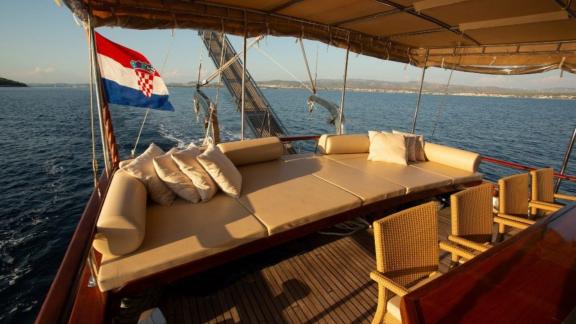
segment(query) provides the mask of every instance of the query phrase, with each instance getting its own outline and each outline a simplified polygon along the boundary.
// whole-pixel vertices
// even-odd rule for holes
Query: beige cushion
[[[386,311],[387,311],[386,318],[392,317],[391,320],[393,321],[397,321],[402,324],[402,318],[400,309],[401,297],[396,295],[390,299],[387,304]],[[416,284],[408,288],[410,292],[415,290],[434,280],[442,275],[440,272],[432,272],[429,277],[424,279],[420,281]]]
[[[242,194],[238,201],[252,212],[267,228],[270,235],[281,232],[343,212],[361,206],[361,200],[355,196],[313,175],[321,167],[312,163],[303,165],[298,165],[280,160],[244,166],[239,168],[244,180]]]
[[[152,200],[162,205],[170,205],[175,198],[175,194],[170,190],[158,176],[155,170],[153,162],[153,158],[160,156],[164,154],[163,150],[161,149],[152,142],[145,152],[136,158],[126,166],[122,169],[131,175],[137,178],[144,183]]]
[[[353,134],[339,135],[323,134],[318,141],[318,152],[324,154],[343,154],[364,153],[368,153],[370,143],[367,134]]]
[[[370,131],[369,134],[370,144],[368,160],[393,163],[403,165],[407,165],[407,151],[405,139],[404,135]]]
[[[400,134],[405,136],[410,143],[411,146],[409,155],[409,161],[426,161],[426,157],[424,149],[424,139],[422,135],[417,135],[393,130],[393,134]]]
[[[267,230],[261,223],[235,200],[221,193],[208,202],[199,204],[191,204],[179,199],[170,206],[153,205],[148,208],[146,219],[146,232],[144,240],[139,249],[128,255],[120,257],[104,256],[102,260],[98,275],[98,282],[100,290],[105,291],[123,286],[130,281],[134,280],[219,253],[267,236]]]
[[[172,158],[172,154],[178,152],[177,149],[173,148],[165,154],[159,157],[155,157],[153,161],[156,172],[161,180],[177,195],[183,199],[193,203],[198,203],[201,198],[194,184],[180,169],[176,163]]]
[[[146,188],[139,180],[131,176],[122,170],[118,170],[113,177],[98,220],[96,234],[93,243],[95,249],[104,255],[123,255],[131,252],[137,249],[141,244],[145,236],[146,218]]]
[[[277,159],[281,157],[285,148],[278,137],[268,137],[264,138],[261,138],[217,144],[218,148],[237,166],[268,161]]]
[[[354,195],[360,198],[364,204],[367,204],[386,199],[403,195],[406,191],[405,187],[393,183],[378,177],[374,177],[361,171],[339,163],[324,156],[312,155],[291,155],[286,160],[292,165],[305,169],[317,169],[312,174],[317,177]]]
[[[477,172],[478,166],[480,162],[480,154],[442,145],[427,142],[424,147],[426,155],[428,160],[466,171],[471,172]]]
[[[242,177],[240,173],[229,158],[220,151],[218,147],[211,145],[205,150],[207,151],[196,157],[198,161],[204,168],[220,188],[227,194],[233,197],[238,198],[240,195],[242,184]]]
[[[216,194],[217,186],[208,173],[204,169],[197,160],[196,157],[201,154],[200,149],[194,146],[191,146],[185,150],[172,154],[172,157],[182,172],[192,181],[198,192],[202,201],[208,201]]]
[[[463,183],[482,180],[483,176],[481,173],[475,172],[471,172],[449,166],[435,162],[431,161],[425,162],[418,162],[410,165],[411,166],[433,173],[448,177],[452,179],[453,184],[461,184]]]
[[[405,166],[391,163],[368,161],[365,155],[358,155],[353,158],[343,158],[342,155],[326,155],[325,157],[345,165],[362,171],[370,176],[381,178],[406,188],[407,193],[415,192],[443,187],[452,184],[452,179],[448,177],[420,169],[413,166]]]

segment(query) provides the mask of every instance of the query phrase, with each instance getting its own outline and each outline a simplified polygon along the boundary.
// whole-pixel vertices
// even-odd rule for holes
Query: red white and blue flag
[[[109,40],[97,33],[95,33],[96,46],[102,81],[108,103],[114,104],[173,111],[174,109],[169,100],[169,95],[168,90],[158,71],[152,66],[145,56],[133,50],[113,42]]]

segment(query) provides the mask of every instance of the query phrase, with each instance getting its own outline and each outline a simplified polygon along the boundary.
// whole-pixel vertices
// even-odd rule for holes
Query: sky
[[[70,11],[65,6],[59,7],[52,0],[0,0],[0,76],[28,83],[87,83],[89,70],[87,42],[82,27],[76,23]],[[141,31],[113,28],[97,28],[98,32],[109,39],[143,53],[160,72],[166,83],[196,81],[199,63],[203,62],[203,77],[215,70],[195,30],[159,30]],[[247,68],[256,80],[295,80],[266,56],[270,56],[295,75],[298,80],[308,81],[303,58],[296,39],[283,37],[266,37],[259,46],[248,51]],[[520,76],[494,76],[460,72],[454,72],[451,84],[533,89],[560,87],[576,89],[576,76],[567,72],[561,77],[559,70],[541,74]],[[389,81],[419,81],[421,72],[420,68],[350,53],[348,79],[367,79]],[[318,55],[318,79],[343,79],[345,51],[316,41],[304,41],[305,47],[313,72]],[[432,67],[426,71],[426,82],[446,84],[450,71]],[[242,38],[231,36],[231,41],[236,49],[242,49]]]

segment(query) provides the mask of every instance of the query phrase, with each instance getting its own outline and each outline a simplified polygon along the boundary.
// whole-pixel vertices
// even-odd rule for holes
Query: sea
[[[92,190],[92,148],[90,118],[89,92],[87,87],[33,87],[29,88],[0,88],[0,323],[26,323],[34,320],[61,261],[73,232]],[[571,135],[576,125],[576,101],[509,98],[423,95],[416,131],[428,140],[480,153],[487,156],[537,167],[553,167],[559,169]],[[364,133],[368,130],[411,130],[417,94],[347,92],[345,105],[346,133]],[[200,143],[204,137],[203,118],[195,115],[193,102],[194,88],[171,88],[171,99],[176,111],[168,112],[151,110],[144,126],[136,152],[141,153],[152,141],[164,149],[186,145],[191,142]],[[334,133],[334,126],[328,123],[329,113],[319,106],[309,114],[306,103],[308,91],[297,89],[262,89],[275,111],[290,135]],[[128,107],[110,107],[121,156],[126,159],[134,147],[137,135],[144,118],[145,109]],[[218,114],[223,140],[240,139],[240,116],[227,92],[223,90]],[[480,169],[488,180],[496,181],[499,177],[519,172],[510,169],[483,163]],[[318,95],[337,103],[340,99],[340,91],[321,91]],[[575,183],[562,182],[561,192],[576,193]],[[576,151],[569,162],[567,174],[576,175]],[[313,143],[302,143],[295,146],[301,153],[313,149]],[[207,88],[206,93],[215,99],[216,89]],[[100,172],[103,166],[100,158]]]

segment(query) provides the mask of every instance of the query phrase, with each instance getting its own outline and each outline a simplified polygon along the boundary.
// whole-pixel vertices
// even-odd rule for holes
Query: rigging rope
[[[314,93],[314,90],[307,85],[307,84],[297,77],[283,66],[276,60],[260,47],[256,47],[257,50],[272,62],[275,64],[285,72],[291,76],[294,80],[300,83],[303,87],[307,89],[312,93]]]
[[[452,69],[451,68],[448,80],[445,86],[444,93],[442,100],[437,110],[437,115],[436,113],[434,124],[430,138],[432,139],[433,138],[438,125],[438,123],[442,114],[444,108],[446,104],[446,100],[448,93],[449,86],[450,86],[454,70]]]
[[[308,76],[309,76],[310,81],[312,88],[313,94],[316,94],[316,89],[314,80],[311,73],[307,57],[304,46],[302,38],[300,38],[299,41],[301,50],[304,60]]]
[[[143,120],[141,125],[135,142],[132,150],[131,151],[131,157],[134,158],[137,147],[139,143],[140,138],[146,121],[150,110],[149,106],[146,110]],[[160,76],[164,71],[166,64],[171,53],[172,46],[174,42],[175,37],[174,29],[172,29],[171,40],[167,49],[161,69],[159,71]]]
[[[89,71],[90,78],[89,82],[90,114],[91,139],[92,145],[92,168],[94,187],[97,188],[98,186],[98,163],[96,153],[96,139],[94,119],[94,104],[93,106],[94,98],[93,92],[94,82],[94,73],[92,64],[93,52],[90,48],[89,53],[89,65],[90,73]],[[88,33],[90,38],[89,43],[91,47],[92,44],[92,33]]]

